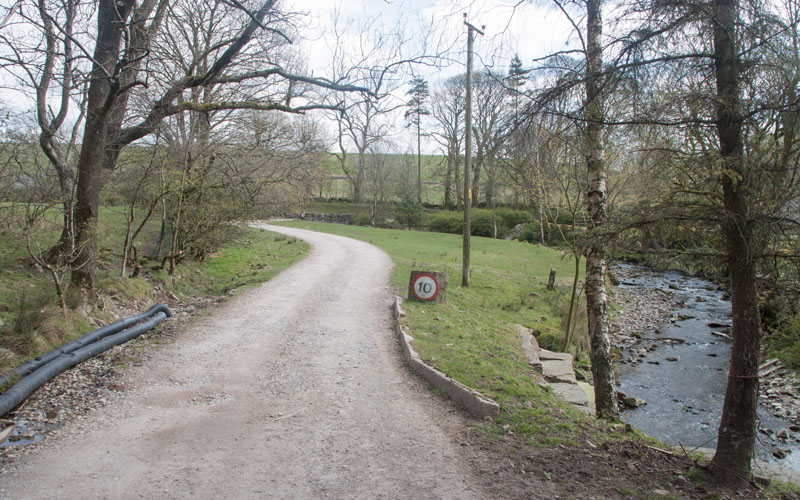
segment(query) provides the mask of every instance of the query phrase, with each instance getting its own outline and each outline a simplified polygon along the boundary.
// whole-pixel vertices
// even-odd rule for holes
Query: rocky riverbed
[[[631,396],[640,396],[642,391],[652,394],[650,403],[660,407],[635,410],[626,417],[646,428],[643,421],[644,413],[652,413],[648,418],[669,421],[655,423],[652,432],[666,434],[687,432],[676,439],[684,443],[694,440],[714,438],[725,385],[730,339],[729,317],[708,321],[709,316],[726,315],[730,304],[713,284],[676,276],[662,276],[629,265],[614,269],[622,285],[611,292],[618,311],[613,317],[612,342],[619,355],[621,386]],[[767,360],[762,366],[761,404],[759,428],[761,444],[777,459],[785,458],[800,442],[800,384],[795,373],[774,360]],[[792,466],[800,465],[800,457],[792,457]],[[691,286],[687,289],[683,279],[690,280]],[[663,440],[670,441],[663,435],[656,435]],[[666,408],[671,404],[675,409]]]
[[[625,289],[614,287],[611,293],[612,299],[617,306],[617,311],[612,317],[612,322],[610,330],[613,347],[617,349],[619,356],[618,364],[640,363],[642,359],[642,349],[646,351],[654,349],[658,345],[652,345],[645,347],[641,346],[642,332],[649,331],[660,331],[661,327],[673,317],[675,310],[686,300],[674,294],[657,289],[646,288],[634,290]],[[619,270],[615,273],[619,278],[624,278],[626,274]]]

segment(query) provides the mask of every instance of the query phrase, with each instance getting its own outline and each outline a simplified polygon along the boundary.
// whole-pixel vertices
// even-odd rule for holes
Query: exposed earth
[[[512,434],[498,434],[490,422],[475,421],[433,393],[404,367],[391,328],[390,258],[371,245],[336,236],[286,228],[270,228],[306,240],[313,246],[309,257],[262,286],[207,309],[206,313],[181,321],[57,377],[13,415],[13,419],[40,419],[62,427],[32,445],[1,448],[0,498],[443,498],[461,499],[474,498],[758,498],[757,487],[721,494],[689,479],[692,463],[689,458],[661,451],[634,439],[600,445],[593,444],[592,423],[577,425],[573,446],[546,446]],[[148,345],[148,339],[170,340],[157,348]],[[135,359],[127,370],[118,369],[120,360]]]

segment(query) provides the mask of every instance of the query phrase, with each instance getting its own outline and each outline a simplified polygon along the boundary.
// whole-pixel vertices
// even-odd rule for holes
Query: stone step
[[[549,360],[557,360],[568,361],[572,364],[572,355],[569,353],[555,352],[544,349],[539,349],[538,356],[542,361]]]
[[[584,406],[588,407],[589,399],[587,395],[582,388],[575,384],[565,383],[551,383],[550,387],[554,394],[564,401],[577,406]]]
[[[571,356],[569,360],[558,359],[548,360],[542,360],[542,374],[546,381],[553,383],[560,383],[576,384],[577,382],[575,374],[572,367]]]
[[[588,400],[588,406],[592,409],[592,413],[594,412],[595,404],[595,399],[594,386],[586,382],[578,381],[577,385],[582,389],[587,396]]]
[[[758,374],[759,378],[764,378],[768,377],[777,371],[780,367],[779,361],[777,358],[773,358],[760,365]]]

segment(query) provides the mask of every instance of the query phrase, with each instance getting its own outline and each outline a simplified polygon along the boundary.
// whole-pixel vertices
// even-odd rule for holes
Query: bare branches
[[[207,83],[212,84],[217,84],[240,83],[244,81],[259,78],[267,78],[273,76],[279,76],[288,81],[304,83],[325,89],[343,92],[360,92],[373,97],[377,97],[375,91],[365,86],[351,85],[338,83],[325,78],[307,76],[292,74],[279,67],[269,69],[227,76],[220,76]]]
[[[256,14],[252,13],[250,10],[245,7],[237,0],[227,0],[224,2],[232,5],[246,13],[253,21],[257,23],[259,27],[265,31],[275,34],[279,35],[286,42],[290,44],[292,43],[292,40],[285,34],[281,31],[274,29],[263,24]]]

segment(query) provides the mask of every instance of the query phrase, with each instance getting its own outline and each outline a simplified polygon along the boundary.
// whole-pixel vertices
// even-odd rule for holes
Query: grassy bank
[[[0,369],[5,370],[25,359],[40,354],[93,329],[94,325],[105,324],[168,299],[170,294],[183,302],[191,302],[199,298],[227,294],[232,290],[254,286],[268,279],[303,257],[309,248],[306,243],[258,229],[243,228],[238,239],[201,261],[181,261],[172,276],[158,268],[161,261],[142,258],[142,271],[138,277],[130,277],[130,268],[124,277],[121,272],[122,252],[127,224],[123,209],[103,208],[100,214],[100,256],[97,275],[98,302],[88,317],[71,309],[64,318],[58,306],[52,278],[35,265],[29,255],[22,235],[8,230],[0,236],[0,357]],[[59,233],[58,217],[55,211],[50,224],[43,224],[34,235],[36,242],[44,249],[56,243]],[[139,236],[137,244],[144,255],[153,254],[160,225],[154,222],[148,225]],[[67,289],[68,304],[71,295]]]

